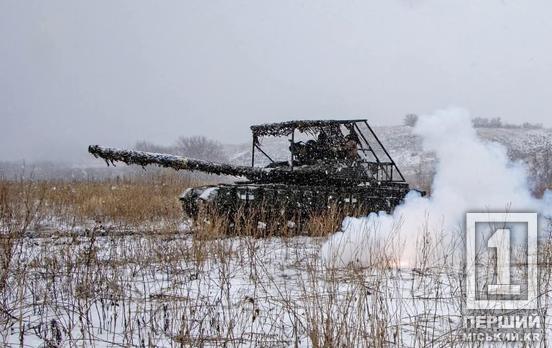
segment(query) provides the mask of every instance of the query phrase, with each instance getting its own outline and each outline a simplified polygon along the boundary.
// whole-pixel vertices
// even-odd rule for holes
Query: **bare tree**
[[[227,162],[228,160],[223,146],[218,142],[207,138],[203,136],[194,136],[190,137],[179,137],[173,145],[169,146],[165,146],[145,141],[138,141],[134,146],[135,150],[160,153],[169,153],[203,160],[221,162]]]
[[[219,162],[227,162],[228,160],[223,147],[219,142],[209,139],[203,136],[194,136],[190,137],[181,137],[176,141],[175,146],[176,153],[180,155],[205,160]]]
[[[141,140],[143,141],[139,141],[134,145],[134,149],[140,151],[152,152],[161,153],[171,153],[175,152],[174,147],[160,145],[145,141]]]
[[[403,124],[406,126],[414,127],[416,124],[418,120],[418,115],[414,114],[408,114],[404,117]]]

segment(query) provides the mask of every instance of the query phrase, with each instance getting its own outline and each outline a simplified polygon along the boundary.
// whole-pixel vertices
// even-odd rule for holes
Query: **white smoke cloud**
[[[552,216],[552,193],[547,191],[542,201],[531,196],[528,180],[527,169],[523,163],[509,160],[505,147],[497,143],[485,142],[478,137],[472,125],[469,113],[461,109],[446,109],[429,115],[421,116],[413,132],[422,137],[424,149],[435,152],[438,160],[430,197],[422,197],[415,192],[409,193],[402,204],[396,207],[392,215],[383,212],[370,214],[366,217],[344,219],[342,230],[334,234],[322,247],[320,254],[325,263],[335,266],[342,266],[352,263],[363,265],[369,265],[374,254],[381,251],[385,245],[397,246],[399,240],[403,246],[401,264],[413,265],[416,253],[418,237],[421,231],[428,231],[435,235],[443,230],[449,233],[463,233],[462,223],[466,212],[473,211],[533,211]],[[401,237],[390,241],[391,236]]]

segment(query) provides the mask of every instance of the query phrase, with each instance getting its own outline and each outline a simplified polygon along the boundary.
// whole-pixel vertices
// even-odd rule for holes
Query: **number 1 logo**
[[[537,304],[537,213],[466,213],[466,292],[467,298],[466,305],[467,309],[535,309]],[[521,293],[521,284],[512,284],[511,273],[512,268],[511,257],[511,250],[512,234],[510,229],[504,228],[497,228],[489,237],[484,245],[488,248],[484,251],[488,254],[490,249],[496,249],[496,266],[494,270],[495,280],[492,284],[488,284],[486,288],[487,297],[501,299],[482,299],[477,297],[479,289],[477,282],[477,268],[479,256],[476,252],[476,242],[478,238],[476,226],[479,223],[485,223],[489,226],[496,225],[505,225],[509,223],[521,223],[527,224],[527,298],[521,299],[516,299]]]

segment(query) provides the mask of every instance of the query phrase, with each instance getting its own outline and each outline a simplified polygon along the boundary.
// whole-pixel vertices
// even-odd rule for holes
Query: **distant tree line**
[[[543,123],[533,123],[525,122],[521,124],[513,124],[507,123],[502,121],[500,117],[492,118],[477,117],[472,120],[473,126],[476,128],[499,128],[522,129],[543,129]]]
[[[543,123],[533,123],[525,122],[521,124],[514,124],[503,122],[500,117],[492,118],[477,117],[472,119],[472,123],[475,128],[496,128],[519,129],[543,129]],[[411,127],[415,126],[418,120],[418,115],[414,114],[406,114],[403,120],[403,125]]]
[[[138,141],[134,146],[134,150],[162,153],[168,153],[202,160],[218,162],[228,162],[228,158],[225,152],[222,144],[217,141],[201,136],[193,136],[189,137],[179,137],[172,145],[164,146],[145,141]]]

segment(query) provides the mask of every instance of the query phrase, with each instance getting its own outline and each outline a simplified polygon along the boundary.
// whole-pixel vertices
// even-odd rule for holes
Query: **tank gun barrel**
[[[154,164],[163,167],[178,170],[198,171],[221,175],[240,176],[244,176],[251,180],[261,179],[265,174],[262,169],[249,167],[232,165],[221,163],[217,163],[174,155],[147,152],[132,150],[126,150],[96,145],[90,145],[87,151],[95,157],[104,159],[108,165],[114,165],[114,162],[122,162],[128,165],[134,164],[144,166]]]
[[[373,179],[366,176],[361,167],[351,168],[336,166],[306,166],[299,168],[295,168],[287,166],[272,168],[266,168],[250,167],[212,162],[174,155],[113,148],[96,145],[92,145],[87,149],[94,157],[104,159],[108,165],[114,165],[114,162],[122,162],[128,165],[136,164],[141,166],[152,165],[179,170],[197,171],[214,174],[244,177],[253,182],[262,183],[315,184],[334,185],[345,186],[356,185]]]

